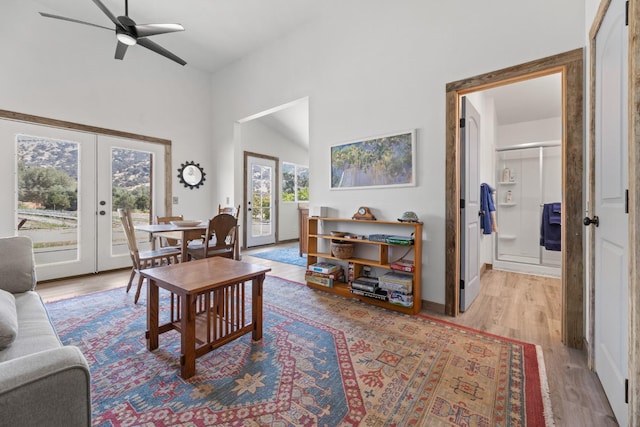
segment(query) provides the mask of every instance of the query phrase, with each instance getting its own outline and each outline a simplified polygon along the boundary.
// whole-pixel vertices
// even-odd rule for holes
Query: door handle
[[[104,215],[107,213],[103,210],[102,210],[100,211],[99,212],[100,215]]]
[[[590,226],[588,225],[594,224],[597,228],[599,225],[599,217],[597,216],[592,217],[594,218],[589,218],[588,216],[584,218],[583,222],[585,226]]]

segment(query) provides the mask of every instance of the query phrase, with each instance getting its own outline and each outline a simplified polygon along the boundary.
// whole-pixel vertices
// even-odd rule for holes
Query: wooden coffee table
[[[245,334],[252,332],[252,340],[259,341],[262,337],[262,301],[263,283],[266,273],[272,269],[260,265],[218,257],[199,260],[143,270],[139,273],[148,279],[147,293],[147,346],[150,351],[157,349],[159,344],[159,335],[170,330],[178,330],[181,335],[180,377],[187,379],[195,374],[195,359]],[[170,322],[159,325],[159,287],[171,292]],[[251,280],[251,309],[249,317],[245,296],[245,284]]]

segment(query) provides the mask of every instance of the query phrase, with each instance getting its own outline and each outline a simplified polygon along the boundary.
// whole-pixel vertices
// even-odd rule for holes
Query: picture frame
[[[415,186],[416,129],[399,132],[375,136],[364,139],[337,144],[330,147],[331,164],[331,190],[382,188]]]

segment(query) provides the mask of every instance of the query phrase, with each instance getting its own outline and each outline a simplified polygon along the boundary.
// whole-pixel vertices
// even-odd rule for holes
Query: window
[[[308,166],[304,166],[293,164],[294,163],[283,162],[282,196],[282,200],[285,202],[290,202],[309,201],[309,173]]]

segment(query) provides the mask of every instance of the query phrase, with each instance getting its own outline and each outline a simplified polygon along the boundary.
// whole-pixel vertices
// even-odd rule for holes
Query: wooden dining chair
[[[136,239],[134,226],[132,219],[130,208],[118,208],[118,212],[127,240],[129,251],[133,266],[127,287],[125,292],[129,292],[136,274],[138,274],[138,282],[134,302],[137,303],[140,295],[143,279],[142,275],[140,275],[140,271],[152,267],[178,262],[178,258],[182,251],[179,248],[169,247],[146,251],[139,251]]]
[[[239,218],[240,208],[240,204],[236,207],[232,206],[228,206],[222,207],[219,203],[218,214],[220,214],[224,213],[229,214],[235,216],[237,220]]]
[[[235,216],[225,213],[217,215],[209,220],[204,243],[189,246],[188,251],[188,255],[189,259],[201,259],[209,257],[220,256],[236,259],[236,254],[237,220]]]
[[[179,248],[181,244],[180,240],[177,239],[164,237],[163,235],[157,235],[157,239],[158,245],[155,245],[160,248],[169,247],[174,247]],[[169,224],[173,221],[177,221],[184,220],[183,215],[177,216],[156,216],[156,224]]]
[[[234,216],[238,220],[240,213],[240,205],[236,206],[238,207],[230,206],[223,207],[219,203],[218,214],[226,213]],[[234,236],[235,245],[234,250],[234,259],[238,260],[240,259],[239,250],[239,244],[240,240],[239,236]],[[233,233],[239,233],[240,223],[239,225],[239,221],[238,224]]]

